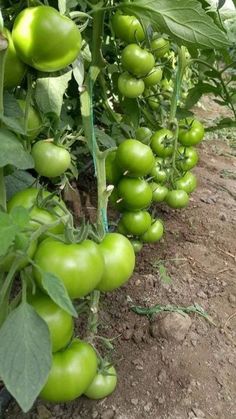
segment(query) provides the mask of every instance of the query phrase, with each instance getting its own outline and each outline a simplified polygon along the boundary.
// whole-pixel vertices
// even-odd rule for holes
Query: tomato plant
[[[96,353],[92,346],[86,342],[76,339],[75,338],[67,349],[53,354],[53,360],[51,369],[47,381],[40,394],[40,397],[45,400],[59,403],[73,400],[83,394],[92,382],[96,375],[97,365],[97,358]]]
[[[3,32],[3,35],[7,37],[8,43],[8,47],[5,65],[4,80],[4,85],[6,88],[10,88],[17,87],[21,82],[26,72],[26,67],[24,63],[20,60],[16,53],[14,45],[12,39],[11,33],[5,28]]]
[[[125,212],[123,213],[121,218],[121,222],[124,227],[125,231],[129,234],[131,234],[137,236],[141,235],[146,232],[151,225],[151,217],[148,211],[135,211],[133,212]]]
[[[90,293],[98,285],[102,278],[104,273],[104,264],[102,254],[97,244],[90,240],[86,240],[78,244],[69,244],[63,243],[54,239],[46,239],[41,242],[34,256],[34,261],[41,270],[55,275],[62,280],[71,298],[77,298],[82,297]],[[34,268],[34,276],[39,286],[43,288],[42,283],[42,276],[40,271],[36,268]]]
[[[177,188],[177,189],[181,189],[188,193],[188,194],[193,192],[196,189],[197,185],[197,179],[195,175],[191,172],[186,172],[181,178],[177,179],[175,183]]]
[[[135,135],[136,139],[147,145],[151,144],[150,143],[150,139],[152,135],[152,132],[150,128],[146,127],[140,127],[136,129]]]
[[[189,170],[196,166],[197,163],[199,158],[196,149],[193,147],[186,147],[182,146],[178,148],[178,152],[179,156],[177,161],[177,165],[180,170],[184,171],[184,172]]]
[[[82,40],[81,39],[80,31],[72,20],[62,15],[55,9],[49,6],[37,6],[24,9],[17,17],[14,23],[12,34],[14,45],[17,53],[22,61],[36,69],[45,72],[51,72],[60,70],[64,68],[75,60],[80,52]]]
[[[26,134],[28,138],[32,141],[36,138],[41,131],[42,127],[42,122],[41,118],[39,114],[34,108],[33,106],[29,106],[29,108],[27,118]],[[20,99],[18,101],[18,105],[19,105],[23,113],[25,113],[26,102],[24,100]],[[20,118],[20,122],[24,127],[24,118]]]
[[[168,206],[169,206],[172,208],[178,209],[179,208],[183,208],[187,206],[189,202],[189,198],[187,193],[185,190],[179,189],[175,189],[177,190],[169,190],[165,198],[165,200]]]
[[[150,72],[150,73],[145,76],[144,79],[143,78],[146,87],[154,86],[160,82],[162,78],[162,71],[160,67],[154,67]]]
[[[134,16],[124,15],[120,12],[118,11],[113,15],[112,20],[112,26],[116,36],[122,40],[128,42],[126,43],[131,43],[136,41],[140,42],[144,40],[145,36],[142,26],[138,19]]]
[[[155,57],[159,58],[164,57],[164,56],[168,51],[169,53],[170,46],[169,41],[161,37],[154,37],[154,38],[151,42],[151,48]]]
[[[92,399],[96,400],[104,398],[111,394],[115,389],[117,384],[117,374],[114,366],[109,364],[110,363],[106,363],[103,367],[101,371],[98,371],[92,382],[84,394],[89,398]]]
[[[134,139],[127,139],[120,144],[117,150],[116,155],[116,162],[121,168],[123,172],[130,176],[139,177],[147,175],[151,170],[154,164],[154,157],[150,147]]]
[[[128,71],[132,74],[139,77],[147,75],[153,68],[155,64],[155,60],[153,55],[146,50],[141,48],[136,44],[130,44],[122,51],[121,60],[124,69]]]
[[[33,146],[32,151],[32,155],[34,159],[35,169],[39,175],[44,176],[50,178],[57,177],[61,175],[70,167],[71,159],[69,151],[64,148],[59,146],[55,144],[50,141],[37,141]]]
[[[187,118],[184,120],[180,121],[179,128],[179,134],[178,138],[180,143],[184,146],[194,146],[201,142],[204,136],[204,128],[200,121],[197,120],[192,118]]]
[[[159,184],[155,182],[151,182],[150,185],[153,192],[152,198],[153,202],[157,202],[156,203],[164,201],[165,198],[168,192],[168,188],[166,186]]]
[[[144,234],[141,236],[141,240],[146,243],[154,243],[158,241],[162,238],[164,231],[164,229],[163,224],[161,220],[158,219],[154,221]]]
[[[131,75],[127,72],[124,72],[119,76],[118,81],[118,88],[121,94],[126,97],[129,98],[136,98],[141,95],[144,91],[145,87],[144,81],[142,79],[138,79]]]
[[[40,293],[38,293],[29,297],[29,301],[36,311],[43,319],[46,322],[49,329],[52,345],[52,351],[56,352],[62,349],[67,346],[71,339],[74,331],[72,316],[70,315],[53,302],[48,296]]]
[[[120,234],[116,233],[108,233],[103,240],[99,245],[99,249],[103,255],[105,266],[101,279],[97,286],[99,290],[104,292],[111,291],[119,287],[128,281],[133,272],[135,264],[135,256],[133,248],[131,244],[127,238]]]
[[[154,133],[151,138],[151,147],[154,152],[157,156],[162,157],[164,158],[172,155],[173,154],[174,146],[173,142],[174,138],[173,139],[173,134],[170,130],[164,129],[163,129]]]
[[[147,207],[150,205],[152,198],[152,191],[148,183],[144,179],[134,178],[123,177],[118,184],[117,188],[118,192],[118,196],[122,199],[122,206],[130,210],[139,210]]]

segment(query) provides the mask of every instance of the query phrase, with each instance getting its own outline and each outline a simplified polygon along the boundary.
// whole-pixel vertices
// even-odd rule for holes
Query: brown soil
[[[199,419],[203,418],[228,419],[236,419],[236,283],[235,279],[236,267],[236,204],[236,182],[228,177],[222,177],[223,171],[234,171],[236,166],[236,160],[227,141],[216,138],[205,142],[199,148],[201,159],[200,163],[195,171],[200,182],[197,192],[193,193],[189,207],[181,211],[174,211],[167,208],[160,209],[160,215],[165,221],[166,234],[164,240],[157,244],[145,247],[139,255],[134,276],[126,286],[108,295],[101,302],[101,334],[111,338],[117,337],[114,342],[119,382],[115,393],[106,399],[96,402],[81,398],[71,404],[53,405],[37,402],[29,414],[22,414],[13,402],[6,414],[6,419],[37,419],[58,418],[91,419]],[[130,310],[131,305],[150,306],[157,304],[188,306],[198,303],[211,317],[215,325],[198,315],[191,314],[191,326],[183,340],[179,342],[170,338],[162,338],[159,333],[150,334],[150,322],[148,318],[139,316]],[[171,284],[161,276],[157,262],[162,260],[168,274],[172,279]],[[207,114],[208,120],[218,115],[218,108]],[[203,118],[206,112],[201,109],[197,111]],[[160,322],[162,315],[153,321]],[[207,104],[212,109],[212,103],[207,100]],[[172,327],[176,326],[174,316]]]

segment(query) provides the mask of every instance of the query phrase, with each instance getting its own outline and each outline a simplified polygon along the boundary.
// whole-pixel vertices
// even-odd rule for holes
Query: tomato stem
[[[5,65],[7,53],[8,43],[7,39],[2,35],[4,34],[0,34],[0,117],[1,119],[4,115],[4,103],[3,99],[4,87],[4,83]]]

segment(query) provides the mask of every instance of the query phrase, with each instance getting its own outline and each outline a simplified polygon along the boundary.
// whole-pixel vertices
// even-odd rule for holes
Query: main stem
[[[187,64],[186,59],[185,49],[186,48],[182,47],[178,49],[178,65],[174,84],[174,88],[172,97],[171,104],[169,119],[169,125],[174,134],[174,149],[172,157],[172,166],[171,181],[173,187],[174,185],[174,177],[177,170],[176,167],[176,160],[178,144],[178,123],[176,119],[176,114],[179,98],[180,98],[182,81]]]
[[[93,157],[95,172],[97,179],[97,192],[98,196],[97,215],[97,225],[99,234],[102,239],[106,231],[106,220],[107,200],[105,166],[105,154],[100,151],[97,144],[94,130],[93,111],[93,88],[99,74],[105,63],[102,54],[102,44],[104,20],[104,11],[94,9],[93,22],[93,30],[91,50],[92,52],[92,62],[87,76],[85,82],[85,91],[80,95],[81,107],[81,111],[85,137],[86,137],[89,149]],[[98,311],[100,295],[99,291],[96,290],[91,293],[90,300],[90,313],[88,321],[88,334],[91,339],[96,334],[98,325]]]
[[[1,125],[1,120],[4,115],[4,103],[3,99],[4,87],[4,83],[5,65],[7,52],[8,42],[6,38],[1,34],[0,35],[0,127]],[[0,169],[0,205],[5,211],[6,209],[6,190],[4,176],[4,169],[2,166]]]

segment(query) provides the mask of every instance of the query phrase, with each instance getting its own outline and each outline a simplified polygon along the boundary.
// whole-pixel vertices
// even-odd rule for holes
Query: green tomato
[[[149,87],[154,86],[160,82],[162,78],[162,69],[159,67],[154,67],[147,76],[143,79],[146,87]]]
[[[13,88],[19,86],[26,72],[26,67],[24,63],[20,60],[16,53],[16,52],[12,38],[11,34],[5,27],[3,30],[3,35],[7,38],[8,42],[8,47],[6,56],[4,76],[4,87],[9,88]]]
[[[155,64],[154,56],[145,49],[143,49],[136,44],[131,44],[126,46],[122,52],[121,56],[121,60],[123,68],[135,76],[140,77],[147,75],[153,68]]]
[[[106,176],[107,183],[110,184],[116,185],[119,181],[122,175],[122,173],[116,162],[116,151],[112,151],[114,152],[109,153],[105,160]]]
[[[136,129],[135,135],[136,139],[144,144],[149,145],[150,143],[150,139],[152,135],[152,131],[147,127],[140,127]]]
[[[64,284],[71,298],[79,298],[88,295],[99,283],[102,277],[104,269],[104,263],[102,254],[97,244],[90,240],[85,240],[78,244],[67,244],[50,238],[41,242],[34,256],[35,263],[40,267],[43,272],[49,272],[57,276]],[[42,276],[38,269],[34,267],[33,274],[40,288],[43,288],[42,281]]]
[[[39,228],[43,224],[48,225],[54,223],[64,215],[63,210],[58,206],[53,207],[53,213],[45,209],[41,208],[37,206],[37,198],[39,193],[39,189],[35,188],[28,188],[18,192],[12,196],[7,205],[9,213],[14,207],[22,206],[30,211],[30,226],[35,229]],[[60,223],[55,226],[48,229],[49,232],[55,234],[59,234],[63,233],[64,229],[64,223]],[[48,191],[43,190],[42,194],[42,198],[45,199],[51,195]],[[64,202],[57,197],[53,196],[53,200],[58,202],[61,205],[65,207]]]
[[[115,368],[111,365],[107,363],[102,371],[98,371],[92,382],[84,394],[87,397],[91,399],[98,400],[104,398],[108,396],[115,390],[117,383],[117,374]]]
[[[123,171],[125,173],[129,175],[129,176],[138,177],[147,175],[151,170],[154,164],[154,157],[152,151],[149,146],[143,144],[139,141],[134,139],[127,139],[120,144],[117,150],[116,157],[116,161],[118,165]]]
[[[166,182],[168,177],[168,173],[167,170],[163,168],[165,162],[164,161],[162,158],[157,157],[155,160],[155,163],[150,173],[151,176],[155,182],[160,183],[164,183]]]
[[[161,220],[158,219],[153,222],[148,230],[141,236],[141,240],[145,243],[154,243],[158,241],[162,238],[164,231],[164,229],[163,224]]]
[[[107,233],[102,242],[98,245],[104,259],[105,267],[102,278],[97,287],[99,290],[104,292],[111,291],[119,287],[128,281],[132,274],[135,266],[135,254],[132,246],[130,242],[127,238],[122,235],[118,233]],[[96,264],[93,268],[96,269]]]
[[[152,135],[151,139],[151,143],[150,145],[154,153],[158,156],[163,158],[168,157],[172,155],[174,150],[174,137],[173,132],[167,129],[162,129],[157,131]]]
[[[70,315],[61,308],[52,300],[48,296],[41,293],[37,293],[36,295],[33,295],[28,298],[29,303],[32,305],[38,314],[46,323],[49,329],[52,345],[52,351],[56,352],[66,347],[70,341],[73,335],[74,326],[72,316]]]
[[[116,36],[122,40],[128,43],[137,42],[135,41],[142,42],[145,38],[145,34],[143,30],[142,26],[138,19],[135,16],[123,15],[119,12],[117,12],[113,15],[112,20],[112,26]]]
[[[130,242],[132,245],[135,253],[139,253],[142,250],[143,244],[141,241],[132,239],[131,238]]]
[[[129,234],[124,226],[122,222],[122,220],[119,220],[118,224],[117,225],[117,232],[125,236],[127,236]]]
[[[146,232],[151,225],[151,220],[152,222],[151,216],[148,211],[139,211],[127,212],[127,211],[123,213],[121,218],[121,222],[127,232],[132,235],[137,236],[141,235]]]
[[[180,143],[184,146],[192,146],[196,145],[201,142],[204,136],[204,127],[201,123],[201,122],[191,117],[186,119],[179,122],[179,134],[178,139]]]
[[[148,104],[153,111],[154,109],[154,111],[159,109],[160,105],[160,97],[154,96],[155,95],[151,95],[147,100]]]
[[[153,202],[157,203],[162,202],[164,201],[166,196],[168,192],[168,188],[166,186],[158,184],[154,182],[150,183],[150,185],[153,192],[153,194],[152,198]]]
[[[194,167],[195,167],[198,162],[199,156],[198,158],[198,154],[195,148],[190,146],[191,147],[186,147],[182,146],[178,148],[178,152],[179,154],[178,158],[176,162],[177,168],[185,172],[188,171]]]
[[[39,114],[35,109],[35,108],[30,105],[29,108],[28,114],[27,129],[27,136],[31,142],[32,141],[38,136],[42,129],[42,122],[41,118]],[[26,104],[25,100],[19,100],[21,99],[17,100],[17,101],[24,115],[25,111]],[[24,126],[24,117],[22,117],[19,122],[22,125],[22,129]]]
[[[197,180],[196,176],[192,173],[190,172],[186,172],[182,177],[177,180],[176,180],[175,184],[177,189],[181,189],[188,193],[188,194],[193,192],[196,189],[197,185]]]
[[[110,196],[109,197],[109,202],[113,208],[120,212],[124,211],[125,209],[123,203],[123,199],[121,198],[120,197],[118,193],[118,189],[115,187],[112,192]]]
[[[168,194],[166,196],[165,201],[169,207],[176,209],[183,208],[187,206],[189,202],[189,197],[187,193],[183,190],[178,189],[176,190],[169,190]]]
[[[117,187],[118,189],[118,194],[121,199],[122,197],[122,203],[125,208],[129,210],[139,210],[147,207],[151,204],[152,196],[152,191],[148,183],[143,179],[123,177],[120,181]]]
[[[39,141],[34,144],[32,148],[32,156],[34,160],[35,165],[35,169],[38,174],[45,177],[51,178],[61,176],[69,167],[71,163],[71,159],[69,151],[62,147],[58,146],[52,142],[47,141]]]
[[[55,8],[48,6],[38,6],[36,7],[29,7],[24,9],[20,12],[15,20],[12,33],[13,40],[16,51],[22,61],[36,69],[43,72],[55,72],[63,69],[73,62],[77,57],[80,51],[82,42],[80,31],[74,22],[69,18],[59,13]]]
[[[129,73],[126,72],[121,74],[120,75],[118,79],[118,88],[120,92],[124,97],[131,98],[136,98],[143,94],[145,87],[144,83],[142,79],[138,79],[129,74]]]
[[[169,41],[161,37],[155,37],[151,42],[151,47],[152,51],[156,58],[162,58],[168,51],[169,53],[170,45]]]
[[[77,339],[74,339],[68,348],[53,354],[53,360],[51,369],[47,381],[40,394],[40,397],[46,401],[59,403],[63,402],[72,401],[83,394],[92,382],[97,372],[97,358],[96,353],[92,346],[88,343]]]

